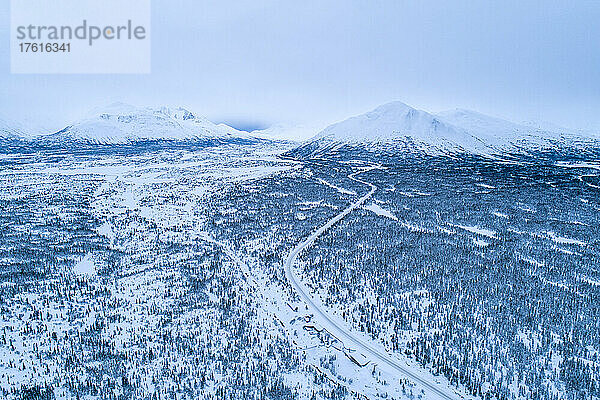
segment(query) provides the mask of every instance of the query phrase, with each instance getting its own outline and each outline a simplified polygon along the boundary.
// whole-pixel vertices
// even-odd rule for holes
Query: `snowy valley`
[[[24,133],[6,123],[0,127],[0,397],[10,399],[511,399],[600,399],[600,171],[600,135],[546,130],[462,110],[433,114],[396,102],[330,126],[302,144],[271,131],[248,133],[206,119],[182,108],[140,108],[116,103],[54,133]]]

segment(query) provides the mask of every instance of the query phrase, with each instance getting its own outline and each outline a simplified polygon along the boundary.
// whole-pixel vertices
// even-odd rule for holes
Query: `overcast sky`
[[[508,0],[455,1],[405,0],[284,1],[258,0],[245,1],[154,0],[152,11],[152,73],[148,75],[11,75],[9,59],[9,1],[0,1],[0,117],[40,119],[58,127],[80,117],[91,109],[117,101],[140,105],[181,105],[213,120],[262,125],[286,122],[307,124],[333,122],[367,111],[383,103],[396,100],[430,111],[458,108],[467,108],[517,121],[533,120],[550,122],[565,126],[592,129],[600,129],[600,1]]]

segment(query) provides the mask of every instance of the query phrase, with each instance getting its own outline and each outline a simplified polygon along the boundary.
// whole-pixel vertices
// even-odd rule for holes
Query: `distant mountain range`
[[[369,151],[404,152],[422,152],[430,154],[468,153],[486,155],[530,152],[561,149],[578,150],[585,151],[591,147],[597,150],[600,146],[600,135],[580,132],[557,128],[553,131],[528,125],[522,125],[468,110],[455,110],[434,114],[413,108],[401,102],[393,102],[381,106],[369,112],[329,126],[312,139],[298,148],[297,153],[320,155],[339,151],[343,149],[360,149]]]
[[[105,107],[93,110],[84,118],[56,132],[39,134],[39,129],[24,129],[18,124],[0,120],[0,139],[28,141],[32,144],[64,144],[75,143],[115,145],[145,141],[169,141],[186,142],[191,141],[240,142],[251,143],[259,141],[298,142],[303,138],[310,137],[310,128],[301,126],[276,125],[267,129],[250,132],[241,131],[225,124],[216,124],[207,119],[181,107],[174,108],[164,107],[155,108],[147,107],[137,107],[122,103],[115,103]]]
[[[372,152],[403,153],[417,152],[435,155],[465,153],[485,155],[547,151],[561,151],[600,154],[600,135],[554,127],[543,127],[532,124],[518,124],[472,111],[459,109],[435,114],[413,108],[401,102],[391,102],[366,113],[329,126],[297,148],[294,153],[304,156],[318,156],[346,150],[363,150]],[[114,145],[144,141],[198,141],[220,143],[236,142],[241,143],[253,143],[263,141],[297,140],[306,135],[308,128],[297,128],[278,125],[261,131],[247,132],[238,130],[225,124],[216,124],[183,108],[142,108],[120,103],[95,110],[85,118],[51,134],[33,134],[20,126],[0,120],[0,141],[27,141],[31,144],[47,144],[60,145],[76,143]]]

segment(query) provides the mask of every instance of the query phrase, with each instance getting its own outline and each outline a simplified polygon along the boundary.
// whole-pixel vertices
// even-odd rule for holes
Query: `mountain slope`
[[[519,124],[498,118],[485,115],[474,111],[458,109],[437,114],[441,119],[476,135],[487,134],[506,141],[517,147],[527,150],[538,149],[584,148],[590,145],[594,145],[600,138],[597,134],[573,130],[547,124],[543,126],[536,124]]]
[[[0,119],[0,139],[10,140],[23,138],[25,135],[21,128],[2,119]]]
[[[512,142],[532,133],[540,130],[534,128],[523,126],[512,122],[489,116],[471,110],[458,109],[447,111],[435,114],[437,117],[454,126],[459,127],[474,134],[484,132],[490,136],[507,140]]]

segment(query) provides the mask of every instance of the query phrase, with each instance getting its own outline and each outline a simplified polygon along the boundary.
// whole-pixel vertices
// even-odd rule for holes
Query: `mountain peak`
[[[168,114],[177,119],[180,120],[184,121],[196,119],[198,118],[195,114],[188,110],[182,107],[178,107],[174,109],[171,109],[167,108],[166,111]]]
[[[461,149],[478,148],[482,145],[473,137],[463,130],[447,123],[436,116],[424,111],[416,109],[402,102],[396,101],[378,107],[373,110],[330,126],[321,132],[315,139],[348,143],[374,143],[406,141],[412,141],[444,148],[452,147]]]
[[[377,115],[390,115],[395,114],[393,115],[404,114],[414,111],[419,111],[414,108],[400,101],[394,101],[379,106],[373,110],[365,114],[374,116]]]

